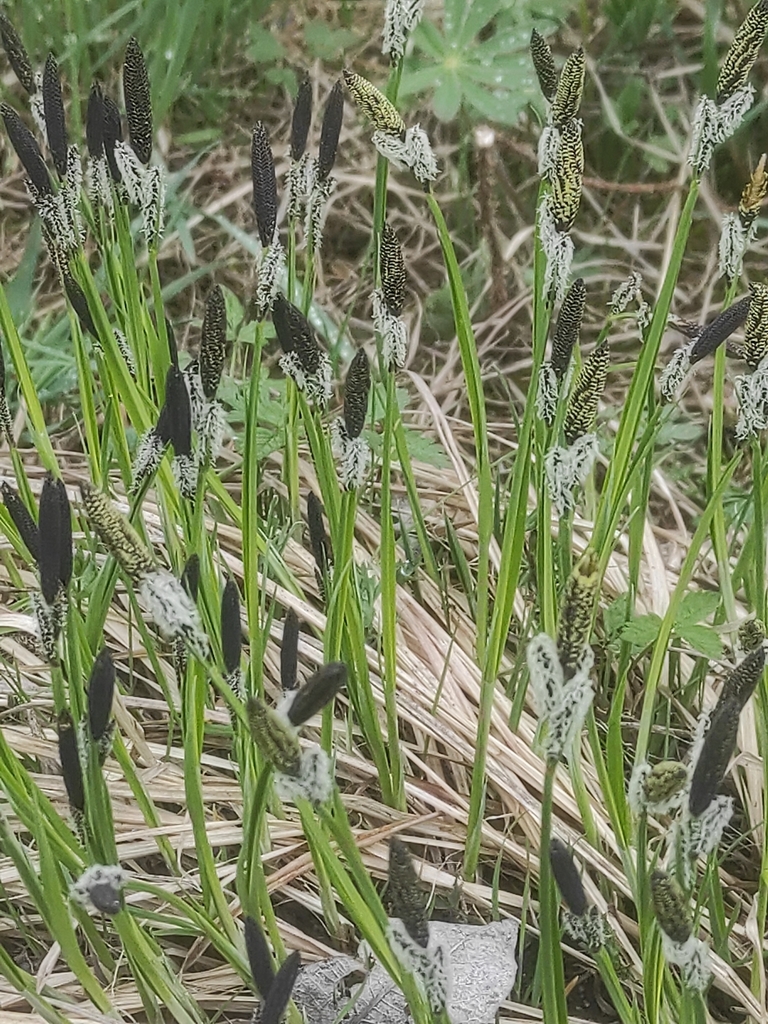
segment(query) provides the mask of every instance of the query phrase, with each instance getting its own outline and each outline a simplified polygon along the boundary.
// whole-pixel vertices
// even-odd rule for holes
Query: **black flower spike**
[[[184,588],[191,598],[196,604],[198,595],[200,575],[200,563],[199,556],[193,553],[186,561],[181,577],[181,582]]]
[[[385,223],[382,231],[379,262],[382,290],[387,309],[392,316],[399,317],[402,311],[405,299],[406,281],[406,273],[404,259],[401,246],[396,234],[389,224]]]
[[[768,28],[768,0],[760,0],[749,12],[737,31],[730,47],[723,60],[716,86],[716,102],[721,105],[743,86],[757,58],[758,53]]]
[[[52,187],[49,174],[36,140],[32,133],[27,127],[13,108],[3,102],[0,106],[0,114],[3,118],[8,136],[26,173],[35,192],[40,196],[52,195]]]
[[[58,174],[61,179],[65,178],[67,167],[68,136],[58,64],[53,54],[49,53],[44,66],[42,88],[43,105],[48,145]]]
[[[551,348],[551,365],[558,381],[562,381],[567,373],[573,350],[578,341],[582,323],[586,297],[585,280],[579,277],[572,284],[561,305]]]
[[[578,917],[583,917],[587,911],[587,900],[580,874],[569,849],[558,837],[551,839],[549,855],[552,872],[563,899],[570,911]]]
[[[312,106],[312,86],[308,75],[305,70],[302,74],[293,111],[291,131],[290,151],[291,159],[295,162],[299,161],[304,154],[311,122]]]
[[[122,120],[119,108],[115,102],[109,95],[105,94],[103,98],[104,121],[103,126],[103,145],[111,178],[116,183],[120,183],[122,179],[121,172],[115,158],[115,149],[116,143],[123,140]]]
[[[285,353],[295,352],[304,372],[308,376],[313,376],[318,373],[321,363],[321,353],[313,330],[307,319],[296,306],[289,302],[282,294],[277,293],[272,312],[274,327],[281,347]]]
[[[651,889],[654,913],[660,928],[674,943],[684,944],[692,934],[692,925],[685,897],[680,887],[673,878],[660,871],[654,871],[651,877]]]
[[[764,632],[759,645],[755,647],[726,677],[718,704],[732,699],[738,702],[743,709],[754,692],[761,678],[765,668],[766,656],[762,641],[764,637]],[[756,620],[750,620],[753,625]]]
[[[98,339],[98,333],[88,305],[86,297],[82,289],[76,281],[69,273],[65,273],[63,277],[64,288],[68,299],[77,316],[83,331]]]
[[[140,162],[147,166],[150,160],[152,149],[153,127],[149,79],[144,55],[135,37],[131,37],[126,48],[123,69],[123,88],[130,145]]]
[[[419,946],[426,949],[429,942],[429,925],[426,894],[418,878],[410,851],[404,842],[394,837],[389,843],[388,885],[387,894],[393,916],[401,920],[410,936]]]
[[[21,538],[36,563],[39,555],[39,533],[38,526],[26,505],[15,491],[7,482],[3,481],[1,486],[3,501],[14,524]]]
[[[81,763],[79,757],[77,735],[71,715],[66,709],[59,716],[57,729],[60,761],[65,786],[71,808],[78,814],[83,814],[85,806],[85,794]]]
[[[569,402],[564,425],[564,431],[567,444],[571,445],[579,438],[591,430],[595,420],[599,399],[605,387],[609,362],[609,353],[607,339],[600,344],[584,362]]]
[[[355,438],[359,436],[365,424],[371,381],[369,361],[367,355],[363,349],[359,349],[354,356],[347,373],[344,396],[344,424],[348,438]]]
[[[537,76],[542,93],[547,101],[552,102],[557,89],[558,77],[555,63],[550,46],[541,34],[534,28],[531,35],[530,46],[531,57]]]
[[[59,592],[61,584],[61,574],[62,554],[61,504],[55,479],[49,472],[44,481],[39,504],[39,530],[38,563],[42,596],[49,607],[53,605]]]
[[[277,221],[277,188],[274,161],[267,130],[263,122],[257,122],[252,132],[251,163],[253,190],[253,206],[261,243],[265,248],[273,244]]]
[[[11,67],[19,82],[29,95],[33,95],[37,90],[34,74],[28,54],[18,34],[4,12],[0,12],[0,39]]]
[[[692,815],[697,817],[705,811],[716,797],[736,745],[738,732],[739,718],[743,706],[738,699],[731,698],[719,701],[714,711],[693,772],[689,796],[689,809]]]
[[[284,619],[281,647],[281,660],[280,664],[281,674],[281,686],[284,691],[294,690],[297,685],[298,655],[299,625],[299,618],[293,610],[289,608]]]
[[[237,585],[233,579],[229,578],[226,582],[223,592],[221,604],[221,639],[224,665],[227,675],[231,675],[239,669],[240,665],[242,646],[242,633],[240,617],[240,600]]]
[[[71,509],[65,485],[62,480],[57,478],[54,482],[56,496],[59,509],[59,550],[60,554],[59,573],[59,580],[62,588],[67,589],[72,576],[73,566],[73,543]]]
[[[690,354],[690,361],[691,365],[710,355],[739,328],[743,325],[748,315],[752,296],[747,296],[728,307],[705,326],[699,334]]]
[[[271,987],[269,994],[264,1003],[261,1014],[261,1024],[279,1024],[285,1012],[292,993],[301,964],[301,959],[299,951],[295,951],[288,956],[279,969]]]
[[[9,408],[7,403],[6,384],[6,371],[2,345],[0,343],[0,434],[5,433],[10,446],[14,446],[13,428],[13,424]]]
[[[585,77],[585,57],[583,49],[580,48],[568,57],[561,71],[551,110],[552,122],[557,129],[561,130],[577,116],[582,96]]]
[[[107,732],[110,724],[114,694],[116,677],[114,664],[108,649],[103,648],[96,657],[88,682],[88,721],[90,734],[94,742],[98,743]]]
[[[342,81],[338,80],[333,87],[328,97],[324,112],[318,154],[318,163],[317,168],[318,178],[322,181],[326,180],[332,171],[336,157],[343,118],[344,102]]]
[[[206,301],[202,328],[199,361],[201,381],[205,397],[210,400],[214,398],[221,378],[226,352],[226,306],[223,292],[220,286],[215,285],[209,294]]]
[[[89,94],[86,117],[86,141],[89,154],[92,159],[99,160],[104,154],[105,102],[101,82],[95,80],[92,84]]]
[[[318,571],[323,576],[328,572],[332,559],[331,555],[330,540],[325,529],[323,518],[323,507],[320,501],[314,493],[310,491],[307,498],[307,519],[310,541],[310,545]]]
[[[256,990],[263,1000],[267,999],[272,988],[276,974],[272,955],[267,944],[264,934],[260,926],[253,918],[246,916],[244,920],[246,950],[250,968]]]
[[[189,456],[191,452],[191,404],[184,376],[177,366],[171,365],[167,372],[165,386],[165,402],[158,419],[156,430],[159,437],[166,444],[172,444],[176,456]]]
[[[297,727],[301,725],[323,709],[333,698],[339,690],[345,686],[347,681],[347,666],[340,662],[333,662],[323,666],[309,678],[305,684],[297,692],[287,712],[287,717],[291,724]]]

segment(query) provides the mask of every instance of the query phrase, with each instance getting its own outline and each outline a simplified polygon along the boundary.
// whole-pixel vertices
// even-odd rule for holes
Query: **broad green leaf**
[[[718,593],[702,591],[694,591],[685,595],[682,601],[680,609],[676,619],[676,626],[679,631],[688,624],[698,623],[714,614],[720,604],[720,597]]]
[[[455,73],[446,75],[442,80],[437,83],[433,100],[433,108],[436,115],[441,121],[449,121],[455,118],[458,113],[462,99],[462,86],[459,77]]]
[[[711,660],[718,659],[722,656],[723,650],[722,642],[714,629],[708,626],[691,624],[684,627],[677,625],[675,630],[676,634],[698,652]]]
[[[658,615],[651,613],[631,619],[621,630],[621,639],[643,649],[653,644],[657,639],[662,620]]]

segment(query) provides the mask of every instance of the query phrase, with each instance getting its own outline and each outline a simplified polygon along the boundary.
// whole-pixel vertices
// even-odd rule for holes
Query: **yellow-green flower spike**
[[[751,9],[736,33],[730,47],[723,60],[716,87],[716,99],[718,104],[722,104],[744,86],[758,55],[759,50],[768,29],[768,0],[761,0]]]
[[[742,345],[744,358],[751,369],[755,370],[768,351],[768,285],[762,284],[750,284],[751,298],[745,328],[744,340]]]
[[[576,564],[566,583],[561,606],[558,626],[557,645],[559,659],[566,679],[572,676],[581,659],[584,648],[588,642],[594,604],[599,582],[599,566],[597,553],[588,547]]]
[[[688,776],[687,768],[682,763],[675,761],[663,761],[656,764],[651,770],[643,782],[643,793],[649,805],[663,804],[677,794],[685,786]]]
[[[247,716],[252,737],[263,757],[279,772],[295,778],[300,772],[301,754],[299,742],[294,730],[257,696],[250,696],[247,703]]]
[[[551,210],[557,232],[563,233],[571,230],[580,206],[584,165],[584,154],[580,123],[575,121],[569,121],[562,132],[557,158],[552,176]]]
[[[685,943],[692,933],[692,924],[685,897],[678,883],[671,877],[660,871],[655,871],[651,877],[651,889],[654,913],[660,928],[673,942],[680,944]]]
[[[605,387],[609,362],[609,352],[607,340],[601,343],[584,362],[569,402],[564,425],[565,438],[569,446],[581,437],[591,431],[596,417],[599,399]]]
[[[133,527],[115,508],[106,494],[87,482],[80,485],[83,502],[89,521],[108,550],[115,558],[129,577],[134,580],[155,568],[152,557],[138,533]]]
[[[344,82],[357,107],[366,115],[376,130],[400,137],[404,136],[406,129],[405,123],[394,105],[374,86],[369,81],[358,74],[344,68],[343,73]]]
[[[749,228],[756,218],[768,191],[768,174],[766,174],[766,154],[763,154],[742,193],[738,208],[739,218],[744,228]]]
[[[583,49],[581,47],[567,58],[561,72],[552,106],[551,115],[552,122],[555,127],[561,130],[577,116],[582,97],[585,78],[585,57]]]
[[[534,28],[531,35],[530,46],[531,57],[543,95],[547,101],[551,102],[557,90],[558,78],[555,63],[550,46],[541,34]]]

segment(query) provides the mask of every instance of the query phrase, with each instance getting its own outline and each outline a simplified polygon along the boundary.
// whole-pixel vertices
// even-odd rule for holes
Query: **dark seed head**
[[[313,330],[307,319],[298,308],[288,301],[282,294],[278,294],[274,303],[272,313],[274,327],[281,347],[286,354],[294,351],[306,376],[314,376],[318,372],[321,362],[321,353]]]
[[[229,578],[226,582],[222,596],[221,609],[221,638],[224,664],[226,673],[230,675],[239,669],[240,665],[242,646],[242,631],[240,617],[240,601],[237,585],[233,579]]]
[[[205,397],[210,400],[214,398],[220,381],[226,354],[226,306],[223,292],[220,286],[214,285],[206,301],[202,329],[199,362],[201,381]]]
[[[3,501],[14,524],[21,538],[33,558],[37,563],[39,556],[39,533],[38,526],[27,507],[15,491],[7,482],[3,481],[1,486]]]
[[[673,942],[680,944],[685,943],[692,933],[692,925],[684,894],[676,881],[671,877],[660,871],[654,871],[651,877],[651,889],[654,913],[660,928]]]
[[[733,699],[744,707],[754,692],[764,672],[766,656],[764,647],[761,640],[760,644],[750,651],[746,656],[726,677],[718,704]],[[757,620],[749,620],[754,624]]]
[[[28,54],[18,34],[4,12],[0,12],[0,39],[9,62],[19,82],[29,95],[33,95],[37,90],[34,74]]]
[[[0,106],[0,114],[3,118],[8,136],[27,175],[36,193],[41,196],[51,195],[53,191],[48,171],[36,140],[14,109],[3,102]]]
[[[131,146],[140,162],[147,165],[151,158],[153,134],[153,127],[149,79],[144,55],[135,37],[131,37],[126,48],[123,69],[123,87],[129,140]]]
[[[396,234],[386,222],[383,226],[380,247],[380,271],[382,290],[388,311],[392,316],[399,317],[405,301],[406,273],[404,259],[401,246]]]
[[[89,154],[92,159],[96,160],[104,156],[104,135],[105,107],[103,90],[100,81],[93,81],[90,91],[88,101],[86,117],[86,141]]]
[[[274,162],[267,130],[263,122],[257,122],[252,132],[251,163],[253,190],[253,206],[262,247],[266,248],[273,243],[277,224],[277,188]]]
[[[344,422],[346,431],[349,438],[355,438],[359,436],[365,424],[371,382],[369,361],[367,355],[363,349],[359,349],[354,356],[349,368],[345,382],[344,405]]]
[[[532,32],[530,43],[530,52],[541,90],[546,100],[551,102],[557,90],[558,78],[556,67],[550,46],[541,34],[534,28]]]
[[[721,699],[713,712],[692,776],[689,797],[689,809],[692,815],[697,816],[702,815],[716,797],[736,745],[740,713],[743,706],[739,700],[732,697],[725,700]]]
[[[307,498],[307,519],[310,541],[310,546],[319,572],[324,575],[330,566],[331,560],[330,541],[325,529],[323,517],[323,507],[320,501],[314,493],[310,491]]]
[[[587,910],[587,900],[580,874],[569,849],[558,837],[551,839],[549,855],[552,872],[563,899],[570,911],[578,917],[583,917]]]
[[[82,771],[79,755],[76,731],[69,711],[62,711],[58,720],[58,742],[61,768],[70,805],[76,812],[83,813],[85,806],[85,795]]]
[[[96,657],[88,682],[88,720],[90,733],[93,740],[98,743],[107,731],[111,717],[115,685],[115,668],[109,651],[104,647]]]
[[[342,662],[333,662],[323,666],[309,678],[305,684],[297,692],[287,712],[287,716],[291,724],[298,727],[323,709],[333,698],[338,691],[346,685],[347,677],[347,668]]]
[[[273,958],[260,925],[252,917],[245,917],[244,921],[245,931],[245,943],[250,967],[255,987],[262,999],[266,1000],[271,990],[275,977],[275,972]]]
[[[551,365],[558,381],[562,381],[567,373],[573,350],[579,339],[585,305],[586,291],[584,279],[579,277],[572,284],[562,303],[558,317],[551,350]]]
[[[114,100],[108,95],[104,95],[103,100],[104,117],[103,128],[103,145],[111,178],[116,183],[120,183],[122,179],[121,173],[115,158],[115,146],[118,141],[122,141],[123,136],[121,115],[118,107]]]
[[[294,105],[291,130],[290,154],[293,161],[299,161],[304,154],[311,122],[312,106],[312,86],[308,75],[305,71],[301,77],[296,100]]]
[[[64,273],[63,278],[64,287],[68,299],[77,316],[83,331],[98,339],[98,333],[89,308],[86,296],[78,283],[69,273]]]
[[[273,982],[268,996],[264,1002],[261,1014],[261,1024],[279,1024],[286,1011],[301,964],[301,960],[299,951],[294,951],[286,959],[278,971]]]
[[[187,456],[191,454],[191,404],[184,376],[177,366],[171,365],[167,372],[165,386],[165,402],[156,427],[157,434],[164,443],[173,445],[175,456]]]
[[[418,878],[409,848],[401,840],[394,838],[389,841],[389,859],[387,895],[393,916],[401,920],[410,936],[420,946],[426,950],[429,942],[429,926],[426,894]]]
[[[121,888],[110,878],[104,878],[89,885],[88,894],[89,898],[94,907],[102,913],[113,916],[120,912],[123,907],[123,896]]]
[[[56,480],[49,472],[44,481],[40,499],[39,512],[39,530],[38,563],[42,594],[47,605],[52,606],[59,592],[61,584],[62,545],[63,533],[61,522],[61,512],[62,508]]]
[[[691,365],[714,353],[721,343],[727,340],[731,334],[744,324],[750,310],[751,296],[747,296],[733,304],[704,326],[697,338],[690,355],[690,361]]]
[[[333,168],[336,157],[343,118],[344,99],[342,81],[338,80],[333,87],[328,97],[324,112],[318,154],[318,176],[321,181],[326,180]]]
[[[66,176],[68,140],[62,92],[58,65],[53,54],[49,53],[44,66],[42,92],[45,121],[49,148],[59,177],[62,179]]]
[[[181,582],[186,591],[195,603],[197,602],[200,574],[200,562],[198,554],[192,554],[186,561],[181,577]]]
[[[296,614],[291,608],[287,610],[284,621],[281,648],[281,684],[283,691],[295,690],[297,683],[299,624],[299,620]]]
[[[73,563],[73,547],[71,509],[65,485],[62,480],[57,478],[54,482],[59,511],[59,533],[60,537],[59,546],[60,555],[59,580],[62,588],[66,589],[72,577]]]

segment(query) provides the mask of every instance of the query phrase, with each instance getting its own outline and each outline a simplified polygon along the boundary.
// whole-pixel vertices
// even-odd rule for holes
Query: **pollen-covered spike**
[[[768,175],[766,171],[766,162],[767,156],[764,152],[760,159],[748,182],[743,189],[738,208],[738,215],[743,227],[747,229],[753,224],[760,211],[763,202],[768,192]]]
[[[282,349],[287,353],[294,351],[305,374],[309,376],[317,374],[321,361],[321,353],[313,330],[307,319],[298,308],[288,301],[282,294],[277,294],[272,313],[276,333]]]
[[[567,444],[571,445],[579,438],[591,431],[597,414],[599,399],[605,387],[609,363],[609,352],[607,339],[600,344],[584,362],[569,402],[564,425],[564,431]]]
[[[579,209],[581,199],[584,164],[584,154],[580,124],[572,119],[563,127],[555,166],[552,174],[551,211],[557,232],[570,232]]]
[[[29,95],[33,95],[37,90],[34,72],[27,51],[14,27],[4,12],[0,12],[0,40],[12,69],[18,81]]]
[[[654,871],[651,876],[651,888],[654,913],[660,928],[673,942],[680,944],[685,943],[692,933],[692,923],[684,894],[675,879],[660,871]]]
[[[14,524],[23,542],[36,562],[38,561],[39,547],[39,530],[37,524],[26,505],[15,491],[7,482],[3,481],[1,486],[3,501]]]
[[[95,660],[90,675],[88,685],[88,724],[91,736],[97,744],[107,732],[111,718],[115,684],[115,667],[111,656],[107,648],[102,648]]]
[[[105,107],[103,90],[100,82],[96,79],[92,84],[89,94],[86,117],[86,141],[89,154],[92,159],[96,160],[104,156],[104,135]]]
[[[760,641],[730,673],[725,679],[718,704],[727,700],[732,699],[740,703],[743,708],[751,697],[755,690],[762,676],[766,662],[765,649],[762,642],[766,636],[760,622],[757,635],[761,635]],[[757,620],[752,619],[750,623],[755,624]]]
[[[238,670],[240,665],[242,646],[242,630],[240,618],[240,600],[237,585],[233,579],[229,578],[226,582],[222,595],[221,608],[221,639],[224,665],[226,673],[230,675]]]
[[[247,714],[251,735],[263,757],[278,771],[294,778],[300,773],[301,753],[299,742],[292,728],[258,697],[252,696],[247,699]]]
[[[597,553],[588,547],[575,566],[566,583],[562,600],[558,625],[557,640],[558,654],[565,680],[572,677],[580,661],[584,648],[588,642],[594,604],[599,582],[599,561]]]
[[[78,318],[83,331],[98,339],[98,333],[89,308],[86,297],[82,289],[75,279],[67,271],[62,278],[67,297]]]
[[[261,927],[252,917],[244,917],[245,941],[249,964],[255,987],[262,999],[266,1000],[271,990],[276,975],[273,959]]]
[[[115,183],[120,183],[123,178],[115,157],[115,145],[123,139],[122,120],[119,108],[110,95],[105,94],[103,98],[104,121],[103,126],[103,141],[105,154],[111,178]]]
[[[106,494],[87,482],[80,484],[83,501],[88,519],[109,552],[114,556],[128,576],[135,580],[154,568],[152,557],[135,529],[114,507]]]
[[[356,73],[344,69],[342,73],[344,82],[357,107],[367,116],[375,130],[400,137],[405,137],[406,126],[398,111],[382,92],[366,79]]]
[[[334,85],[327,99],[323,117],[318,153],[317,173],[320,181],[325,181],[332,171],[336,157],[343,118],[344,102],[342,81],[338,80]]]
[[[563,899],[570,911],[578,917],[583,917],[587,910],[587,900],[580,874],[569,849],[559,838],[555,837],[550,841],[549,857],[553,875]]]
[[[405,264],[402,249],[396,233],[386,221],[383,226],[380,245],[380,273],[383,293],[388,312],[395,317],[400,317],[405,300],[406,282],[406,275]]]
[[[42,595],[48,606],[52,606],[59,592],[61,584],[60,577],[62,532],[60,524],[61,508],[55,479],[49,471],[44,481],[39,504],[39,540],[38,563]]]
[[[131,36],[126,47],[123,68],[123,88],[129,140],[132,149],[141,163],[147,166],[151,157],[153,138],[153,125],[149,77],[144,55],[136,38]]]
[[[285,960],[276,974],[268,996],[262,1005],[260,1020],[261,1024],[279,1024],[285,1014],[301,964],[301,957],[299,951],[294,951]]]
[[[558,79],[555,63],[550,46],[543,36],[534,28],[531,35],[530,50],[532,60],[542,93],[547,101],[551,102],[557,91]]]
[[[742,349],[744,359],[752,370],[756,369],[768,351],[768,285],[762,284],[750,284],[749,312],[746,318],[743,344]]]
[[[257,122],[253,129],[251,151],[251,164],[253,191],[253,205],[261,244],[265,248],[273,244],[276,229],[277,217],[277,188],[274,161],[267,130],[263,122]]]
[[[69,500],[65,485],[61,479],[56,478],[54,481],[55,495],[59,510],[59,581],[62,588],[67,589],[72,576],[73,564],[73,545],[71,511]]]
[[[187,558],[181,577],[181,582],[184,588],[191,598],[193,602],[197,603],[200,575],[200,560],[198,555],[194,553]]]
[[[558,381],[562,381],[567,373],[573,350],[578,341],[582,323],[586,297],[585,281],[582,277],[574,281],[561,305],[551,348],[551,365]]]
[[[304,154],[311,122],[312,106],[312,85],[306,70],[302,74],[293,111],[291,130],[290,152],[291,158],[294,162],[299,161]]]
[[[42,85],[42,96],[48,144],[59,178],[64,179],[67,168],[68,137],[58,64],[53,54],[49,52],[44,67]]]
[[[336,693],[346,685],[347,677],[347,666],[340,662],[333,662],[323,666],[309,678],[305,684],[297,692],[287,712],[287,717],[292,725],[298,727],[319,712],[332,700]]]
[[[577,116],[582,97],[585,78],[585,57],[583,49],[580,48],[568,57],[561,71],[552,105],[551,116],[552,122],[555,127],[561,130]]]
[[[649,804],[661,804],[669,800],[681,790],[688,780],[688,771],[684,764],[674,761],[662,761],[655,764],[642,782],[642,791]]]
[[[723,60],[717,82],[716,91],[716,101],[719,106],[745,85],[748,76],[756,60],[768,27],[768,0],[761,0],[749,11],[744,21],[736,32],[732,43]]]
[[[739,700],[732,698],[724,701],[720,700],[713,714],[693,772],[689,796],[689,810],[692,815],[697,816],[702,815],[715,798],[724,776],[736,745],[740,712],[743,706]]]
[[[766,639],[766,631],[764,623],[759,619],[753,618],[745,620],[739,625],[738,634],[739,645],[746,652],[751,652],[762,646]]]
[[[284,691],[294,690],[297,685],[299,622],[298,617],[293,609],[287,609],[283,625],[283,631],[280,652],[280,670],[281,686]]]
[[[370,368],[368,357],[363,349],[359,349],[354,356],[347,373],[344,396],[344,423],[348,438],[355,438],[359,436],[364,426],[368,408],[368,402],[371,383]]]
[[[397,838],[392,838],[389,843],[389,859],[387,896],[390,904],[392,916],[401,919],[410,937],[421,947],[426,949],[429,942],[429,923],[427,911],[427,897],[416,872],[411,854],[406,844]]]
[[[330,541],[326,532],[323,519],[323,507],[320,501],[314,493],[310,491],[307,498],[307,519],[311,549],[318,569],[321,574],[327,571],[331,563]]]
[[[748,296],[734,303],[725,310],[719,314],[702,329],[690,353],[690,364],[692,365],[709,355],[713,354],[720,345],[729,338],[731,334],[742,326],[747,318],[750,310],[752,298]]]
[[[49,174],[38,145],[36,139],[13,108],[3,102],[0,106],[0,114],[3,119],[9,139],[36,193],[41,196],[52,195],[53,191]]]
[[[215,285],[209,294],[206,301],[202,329],[199,361],[201,381],[205,397],[210,400],[214,399],[221,378],[226,352],[226,307],[223,291],[219,285]]]
[[[67,794],[70,805],[74,811],[83,814],[85,807],[85,794],[82,770],[79,754],[77,737],[71,715],[67,710],[60,712],[57,726],[59,753],[61,768]]]

